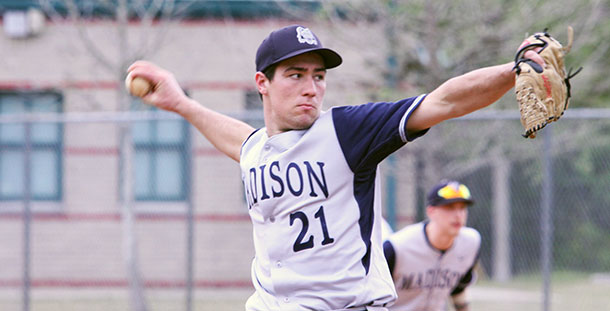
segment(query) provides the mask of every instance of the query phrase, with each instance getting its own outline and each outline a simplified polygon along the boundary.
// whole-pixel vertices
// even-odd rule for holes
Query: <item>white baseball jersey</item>
[[[390,235],[394,233],[394,231],[391,226],[385,218],[382,218],[382,240],[385,241]]]
[[[392,274],[398,295],[398,298],[390,310],[411,311],[438,311],[445,310],[446,303],[450,295],[461,292],[476,279],[473,268],[478,259],[481,241],[480,233],[472,228],[465,227],[461,228],[459,233],[450,249],[442,252],[431,245],[425,231],[426,221],[407,226],[391,235],[388,239],[394,251],[394,260],[393,265],[390,258],[390,266],[394,266]]]
[[[423,100],[424,95],[391,103],[373,103],[357,106],[335,107],[321,115],[309,129],[288,131],[269,137],[264,128],[253,133],[242,145],[240,161],[247,202],[252,223],[255,252],[251,272],[255,291],[246,304],[246,310],[364,310],[366,306],[384,306],[395,300],[396,295],[382,247],[381,232],[381,200],[377,168],[380,161],[409,141],[423,135],[426,130],[407,137],[405,125],[414,110]]]

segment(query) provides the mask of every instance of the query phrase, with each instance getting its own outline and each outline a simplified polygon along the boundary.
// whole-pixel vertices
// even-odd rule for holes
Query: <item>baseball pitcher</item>
[[[262,98],[265,127],[255,130],[244,123],[210,110],[185,95],[171,73],[149,62],[139,60],[128,68],[130,78],[141,77],[151,82],[151,91],[142,97],[145,102],[160,108],[178,113],[190,122],[222,152],[240,163],[248,210],[253,224],[253,238],[256,252],[251,271],[252,282],[256,290],[246,303],[246,310],[383,310],[396,299],[396,292],[383,252],[381,234],[381,202],[378,164],[392,152],[426,133],[429,128],[444,120],[461,116],[491,104],[514,86],[513,63],[479,69],[448,81],[430,93],[391,102],[369,103],[364,105],[335,107],[327,111],[322,111],[326,85],[327,70],[339,66],[343,61],[338,53],[323,46],[318,37],[307,27],[292,25],[273,31],[261,42],[256,55],[255,85]]]

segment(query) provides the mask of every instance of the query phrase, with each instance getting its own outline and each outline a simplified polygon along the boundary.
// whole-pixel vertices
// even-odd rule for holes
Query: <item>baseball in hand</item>
[[[125,81],[126,88],[131,94],[138,97],[142,97],[146,95],[152,91],[152,86],[151,82],[146,79],[141,77],[137,77],[133,78],[129,75],[128,75]]]

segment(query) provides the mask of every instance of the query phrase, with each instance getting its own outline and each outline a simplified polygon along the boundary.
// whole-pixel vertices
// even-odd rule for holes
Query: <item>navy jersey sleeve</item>
[[[384,255],[388,264],[389,269],[390,273],[393,277],[393,272],[395,264],[395,257],[396,259],[395,252],[393,246],[389,240],[386,240],[383,245]]]
[[[427,129],[408,136],[406,132],[406,124],[411,114],[426,96],[425,95],[404,99],[397,102],[388,102],[370,103],[362,105],[337,107],[332,109],[332,115],[337,137],[343,152],[352,171],[374,168],[387,156],[401,147],[406,143],[426,133]]]

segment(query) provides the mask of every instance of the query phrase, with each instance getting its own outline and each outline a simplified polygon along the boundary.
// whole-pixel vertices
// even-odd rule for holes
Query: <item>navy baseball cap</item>
[[[258,49],[256,55],[256,71],[263,71],[272,65],[289,58],[305,53],[314,51],[321,55],[324,61],[325,68],[329,69],[339,66],[342,62],[341,56],[333,50],[323,47],[321,42],[313,32],[304,26],[296,25],[291,25],[271,32],[268,37],[263,40]]]
[[[430,191],[427,198],[429,206],[440,206],[450,204],[456,202],[463,202],[469,205],[474,204],[470,191],[467,186],[457,181],[449,180],[442,180],[439,184],[435,185]]]

